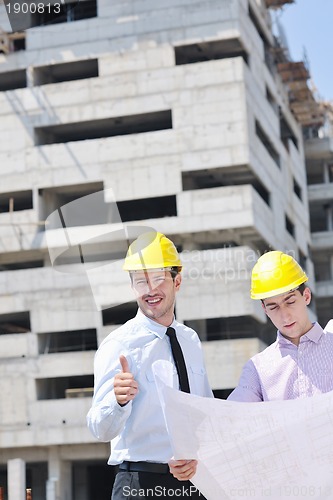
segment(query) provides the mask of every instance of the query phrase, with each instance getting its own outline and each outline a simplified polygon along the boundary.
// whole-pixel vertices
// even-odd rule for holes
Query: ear
[[[174,281],[175,291],[177,292],[179,289],[181,284],[182,278],[180,273],[179,273],[175,276]]]
[[[312,297],[310,288],[308,287],[307,287],[304,289],[303,296],[305,300],[306,305],[309,305],[311,301],[311,297]]]

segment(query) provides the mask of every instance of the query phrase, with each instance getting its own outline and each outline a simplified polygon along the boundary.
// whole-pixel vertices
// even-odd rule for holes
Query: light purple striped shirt
[[[277,340],[263,351],[252,357],[244,366],[238,385],[230,395],[227,400],[248,402],[295,399],[304,398],[323,393],[333,390],[333,332],[324,331],[318,323],[314,323],[312,329],[301,337],[298,347],[277,332]]]

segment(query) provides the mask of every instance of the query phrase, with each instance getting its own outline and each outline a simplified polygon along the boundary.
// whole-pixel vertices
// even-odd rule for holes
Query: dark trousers
[[[171,497],[178,498],[185,498],[193,500],[206,500],[204,496],[200,493],[190,481],[179,481],[170,473],[163,474],[146,472],[132,472],[120,470],[116,476],[113,488],[111,500],[159,500]]]

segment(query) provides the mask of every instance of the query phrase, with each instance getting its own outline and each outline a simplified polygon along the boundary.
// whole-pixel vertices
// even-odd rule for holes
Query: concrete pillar
[[[28,66],[26,70],[27,83],[27,87],[33,87],[35,83],[34,80],[34,70],[33,66]]]
[[[327,184],[330,182],[329,170],[329,167],[327,163],[325,162],[323,165],[323,181],[326,185]]]
[[[62,459],[60,453],[60,447],[54,446],[49,449],[48,471],[47,492],[46,500],[72,500],[71,475],[71,463]]]
[[[8,480],[8,500],[26,500],[26,483],[25,462],[21,459],[12,459],[7,462]]]
[[[326,225],[327,231],[333,231],[333,208],[332,204],[327,204],[326,206],[325,204],[326,220]]]
[[[50,478],[47,480],[46,487],[46,500],[56,500],[56,491],[57,479],[55,478]]]
[[[88,488],[88,467],[87,463],[83,462],[82,464],[76,464],[76,472],[73,478],[73,488],[75,492],[75,497],[81,500],[93,500],[88,497],[89,493]]]
[[[333,280],[333,254],[330,258],[330,280]]]

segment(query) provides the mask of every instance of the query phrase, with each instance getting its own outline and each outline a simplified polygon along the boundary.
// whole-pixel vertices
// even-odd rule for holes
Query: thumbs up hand
[[[124,406],[130,401],[134,399],[138,392],[138,385],[134,378],[133,374],[130,371],[129,365],[127,360],[125,356],[121,355],[119,359],[121,365],[122,371],[114,377],[114,391],[117,401],[120,406]]]

